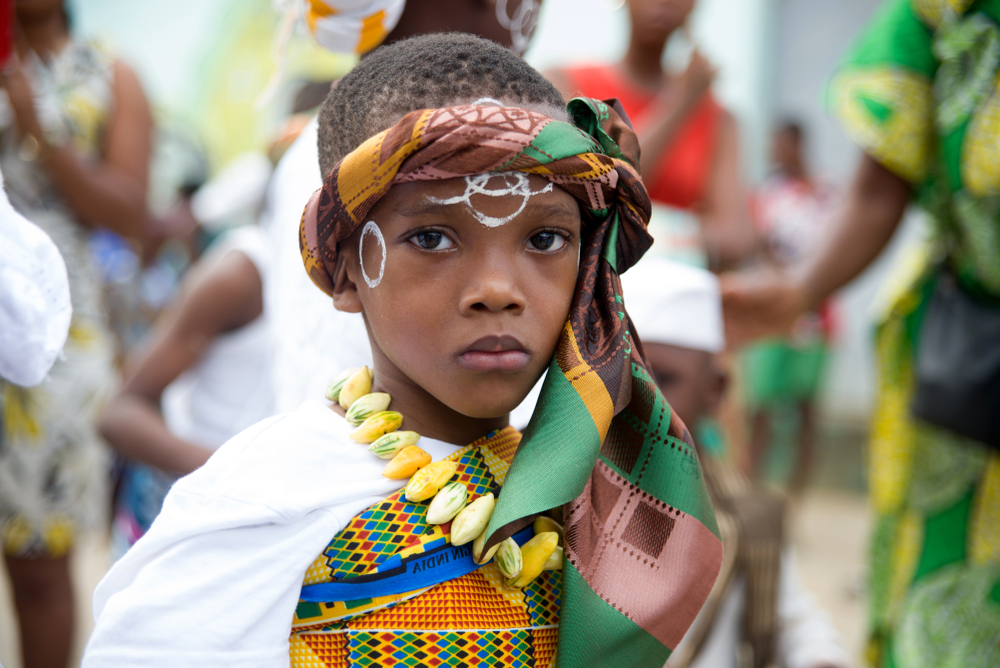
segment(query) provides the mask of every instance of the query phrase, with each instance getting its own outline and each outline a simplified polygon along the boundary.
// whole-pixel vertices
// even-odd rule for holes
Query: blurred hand
[[[15,121],[21,134],[30,134],[38,139],[42,137],[43,133],[34,105],[34,95],[30,80],[28,76],[20,65],[16,55],[11,56],[0,77],[0,85],[6,90],[15,117]]]
[[[768,335],[788,334],[799,317],[809,309],[809,299],[804,290],[787,274],[777,271],[769,271],[765,273],[745,274],[734,273],[722,275],[720,282],[726,339],[728,346],[736,348]]]
[[[709,88],[717,76],[718,70],[699,50],[695,49],[692,54],[690,61],[683,74],[679,77],[680,89],[684,101],[688,103],[696,103]]]

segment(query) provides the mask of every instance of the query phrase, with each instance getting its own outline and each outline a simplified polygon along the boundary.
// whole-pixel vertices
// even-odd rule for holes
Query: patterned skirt
[[[109,505],[105,497],[109,460],[107,449],[97,432],[97,418],[115,384],[114,355],[111,341],[103,329],[75,321],[72,326],[61,359],[56,362],[46,380],[37,387],[23,388],[0,380],[0,536],[6,555],[18,557],[61,557],[69,552],[79,529],[99,525]]]
[[[871,543],[871,582],[868,659],[872,667],[915,668],[984,668],[1000,665],[1000,451],[954,433],[914,419],[910,413],[910,400],[914,387],[914,341],[920,325],[921,307],[929,297],[933,273],[926,270],[926,264],[914,261],[909,270],[895,273],[898,290],[877,334],[878,394],[870,447],[871,497],[875,513],[875,528]]]

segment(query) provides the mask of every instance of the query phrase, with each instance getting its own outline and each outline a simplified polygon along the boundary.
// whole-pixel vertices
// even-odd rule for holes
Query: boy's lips
[[[518,371],[527,366],[531,356],[517,339],[511,336],[488,336],[479,339],[458,355],[459,364],[467,370],[480,372],[493,371]]]

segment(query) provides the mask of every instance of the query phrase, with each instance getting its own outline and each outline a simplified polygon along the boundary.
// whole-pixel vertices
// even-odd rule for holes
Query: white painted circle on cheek
[[[359,262],[361,266],[362,275],[369,288],[374,288],[378,286],[383,278],[387,255],[386,247],[383,236],[380,229],[374,221],[368,221],[363,228],[359,241]],[[381,252],[381,261],[378,276],[374,280],[368,276],[364,268],[363,253],[364,239],[370,234],[375,237],[379,245]]]

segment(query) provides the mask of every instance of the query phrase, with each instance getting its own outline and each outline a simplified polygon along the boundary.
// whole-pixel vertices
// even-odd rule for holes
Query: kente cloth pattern
[[[561,598],[561,571],[547,571],[523,590],[506,589],[503,576],[492,562],[477,570],[432,587],[400,595],[355,601],[300,602],[291,628],[290,655],[293,668],[305,667],[338,668],[352,666],[553,666],[558,632]],[[306,586],[359,576],[389,568],[400,559],[448,544],[451,524],[431,525],[424,519],[429,502],[408,502],[402,489],[352,519],[347,526],[336,535],[308,569],[304,581]],[[470,501],[490,492],[498,494],[522,435],[509,426],[447,456],[459,466],[454,477],[468,488]]]
[[[405,0],[299,0],[304,6],[306,26],[320,45],[334,52],[364,54],[381,44],[397,23],[405,5]]]
[[[490,523],[488,546],[516,533],[541,512],[565,505],[567,559],[563,573],[563,605],[558,660],[561,667],[601,665],[646,666],[665,661],[690,625],[710,591],[721,564],[722,546],[700,467],[686,428],[671,410],[648,373],[640,344],[625,310],[618,274],[634,264],[652,242],[646,231],[650,202],[637,172],[638,140],[620,114],[600,101],[578,98],[568,104],[576,126],[518,108],[471,105],[411,112],[393,127],[369,139],[335,166],[304,212],[300,240],[305,267],[318,287],[329,293],[338,244],[363,224],[369,211],[394,183],[442,179],[514,171],[541,176],[578,198],[585,213],[580,268],[571,307],[536,409],[517,452]]]
[[[877,332],[878,392],[872,432],[870,465],[871,497],[877,515],[871,547],[868,660],[872,666],[906,668],[957,666],[982,668],[1000,665],[1000,466],[1000,453],[972,440],[912,419],[909,407],[915,380],[914,363],[921,323],[936,277],[931,258],[944,256],[967,290],[995,303],[1000,296],[1000,162],[996,158],[1000,137],[1000,0],[892,0],[882,6],[831,83],[830,102],[854,140],[873,158],[912,184],[920,203],[931,217],[932,237],[928,246],[907,256],[894,271],[882,297],[886,307]]]

